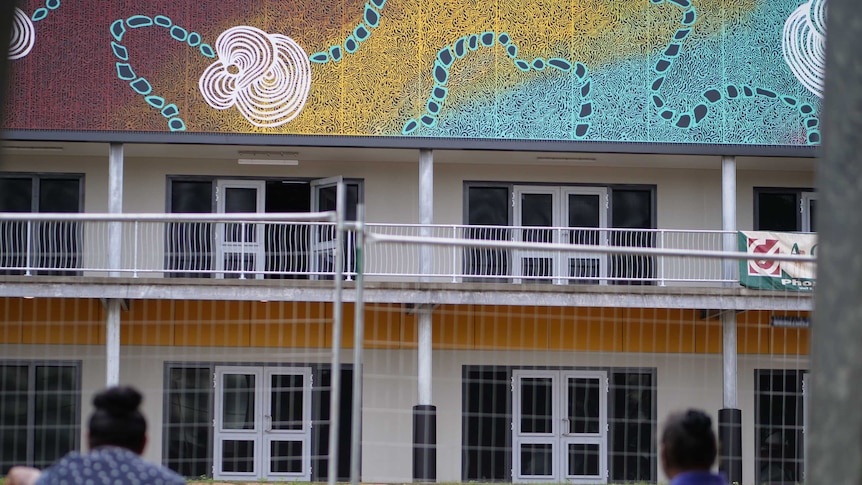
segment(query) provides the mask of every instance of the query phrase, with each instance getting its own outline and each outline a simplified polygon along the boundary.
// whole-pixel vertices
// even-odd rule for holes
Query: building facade
[[[150,437],[146,456],[188,476],[232,480],[327,480],[331,413],[338,412],[338,479],[350,477],[350,459],[358,459],[363,482],[407,482],[415,480],[606,483],[663,480],[655,437],[663,417],[672,410],[696,406],[708,410],[739,445],[722,464],[745,484],[804,479],[805,388],[809,348],[810,291],[748,289],[739,285],[738,262],[657,254],[648,250],[736,250],[738,231],[816,233],[815,167],[825,1],[718,2],[685,0],[489,5],[448,1],[405,5],[379,0],[325,4],[266,2],[147,4],[21,2],[10,56],[13,71],[0,176],[0,463],[45,466],[70,449],[81,449],[90,398],[107,382],[131,383],[145,390]],[[330,217],[339,183],[344,186],[345,219],[364,223],[368,233],[490,241],[486,247],[371,244],[360,254],[354,232],[339,244]],[[334,248],[343,248],[344,306],[336,305]],[[357,268],[365,277],[362,320],[355,315]],[[330,349],[340,338],[343,366],[334,374]],[[631,253],[578,251],[579,245],[633,249]],[[573,245],[573,250],[550,252],[529,248],[547,243]],[[351,400],[361,387],[360,420],[351,418]],[[342,383],[338,403],[331,404],[333,379]],[[356,321],[363,321],[362,346],[355,339]],[[364,348],[360,367],[351,357]],[[332,320],[343,314],[341,334]]]

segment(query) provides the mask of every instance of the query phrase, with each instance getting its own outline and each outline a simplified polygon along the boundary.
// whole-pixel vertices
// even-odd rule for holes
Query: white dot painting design
[[[213,108],[223,110],[235,107],[249,122],[258,127],[276,127],[291,121],[300,113],[308,97],[311,81],[311,71],[308,56],[300,46],[289,37],[279,34],[269,34],[257,28],[248,26],[237,26],[227,30],[220,35],[216,43],[217,60],[206,69],[199,79],[199,88],[207,103]]]
[[[15,8],[14,19],[13,18],[12,33],[8,58],[14,60],[22,58],[28,55],[34,46],[35,40],[35,28],[33,23],[29,17],[19,8]]]
[[[811,0],[799,6],[788,18],[784,26],[782,44],[784,58],[794,75],[804,87],[822,99],[824,86],[826,21],[826,0]]]

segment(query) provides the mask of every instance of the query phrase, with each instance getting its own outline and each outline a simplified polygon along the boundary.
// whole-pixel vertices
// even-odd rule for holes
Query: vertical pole
[[[418,343],[417,362],[418,405],[414,407],[414,427],[413,434],[414,444],[413,467],[413,477],[415,481],[436,481],[436,408],[432,404],[432,307],[427,304],[417,307],[418,325]],[[419,155],[419,212],[421,237],[430,237],[433,220],[433,150],[422,149]],[[420,280],[424,282],[431,281],[427,275],[433,271],[433,254],[431,246],[421,245],[420,250]]]
[[[822,160],[818,162],[818,188],[821,192],[818,262],[812,346],[812,374],[808,382],[811,386],[808,441],[810,471],[804,481],[811,484],[845,483],[862,484],[862,413],[859,406],[862,401],[862,354],[858,351],[862,343],[862,298],[862,261],[858,242],[862,236],[862,220],[853,209],[862,206],[862,103],[862,56],[859,51],[859,40],[862,36],[862,13],[857,0],[829,0],[827,20],[828,42],[826,58],[826,83],[824,108]]]
[[[120,355],[120,334],[121,312],[120,299],[108,299],[106,303],[107,308],[106,325],[106,386],[114,386],[119,384]],[[119,214],[123,213],[124,146],[120,143],[111,143],[109,149],[109,175],[108,206],[110,214]],[[122,226],[120,222],[109,222],[108,233],[108,267],[111,271],[109,276],[116,277],[121,275],[118,271],[121,267],[122,233]]]
[[[361,448],[361,419],[363,374],[362,370],[364,329],[364,277],[365,215],[364,204],[357,204],[357,221],[355,227],[355,250],[356,254],[355,261],[356,268],[355,285],[356,290],[355,304],[353,382],[353,388],[350,477],[351,485],[357,485],[360,478]]]
[[[737,328],[736,313],[731,310],[721,312],[723,331],[723,406],[718,415],[720,450],[719,468],[728,478],[731,483],[742,483],[742,454],[741,411],[738,407],[737,384]],[[735,157],[725,156],[722,160],[722,211],[723,251],[732,252],[736,250],[736,237],[732,231],[736,231],[736,182],[737,174]],[[731,286],[735,276],[736,262],[728,259],[722,262],[722,275],[726,286]]]
[[[331,375],[329,447],[328,458],[328,485],[335,485],[338,472],[338,454],[340,417],[339,413],[341,385],[341,362],[340,358],[343,326],[343,266],[344,217],[346,205],[345,188],[343,182],[339,182],[337,188],[335,221],[336,226],[334,282],[335,286],[335,295],[333,306],[332,356]]]

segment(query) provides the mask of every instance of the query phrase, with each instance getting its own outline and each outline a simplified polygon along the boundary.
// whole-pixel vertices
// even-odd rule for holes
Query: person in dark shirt
[[[88,445],[91,452],[84,454],[72,452],[44,471],[26,467],[13,467],[7,476],[6,485],[75,485],[79,484],[96,485],[134,484],[139,485],[182,485],[186,482],[181,476],[163,467],[143,460],[140,456],[146,444],[146,421],[139,409],[143,396],[132,387],[111,387],[97,394],[92,401],[96,409],[90,418],[88,425]]]
[[[717,442],[715,434],[712,428],[712,420],[707,414],[698,410],[690,409],[685,412],[671,414],[667,420],[662,433],[660,442],[661,450],[660,454],[662,466],[670,481],[670,485],[726,485],[726,481],[722,476],[710,471],[717,457]]]

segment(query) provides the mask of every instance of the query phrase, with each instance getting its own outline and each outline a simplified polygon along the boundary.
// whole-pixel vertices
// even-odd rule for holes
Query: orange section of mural
[[[432,317],[432,336],[435,349],[466,350],[528,350],[649,353],[700,353],[719,354],[722,350],[722,325],[717,318],[705,318],[698,310],[626,308],[448,305],[434,307]],[[266,302],[145,300],[130,302],[129,310],[122,313],[122,345],[302,348],[329,348],[332,343],[332,305],[319,302]],[[104,344],[105,312],[99,300],[0,298],[0,344]],[[808,355],[810,346],[810,330],[806,328],[783,328],[770,326],[770,316],[810,317],[804,312],[747,311],[738,313],[738,353],[743,354]],[[365,307],[364,347],[372,349],[415,349],[417,344],[418,309],[400,304],[370,304]],[[342,348],[354,348],[354,304],[344,304]]]

